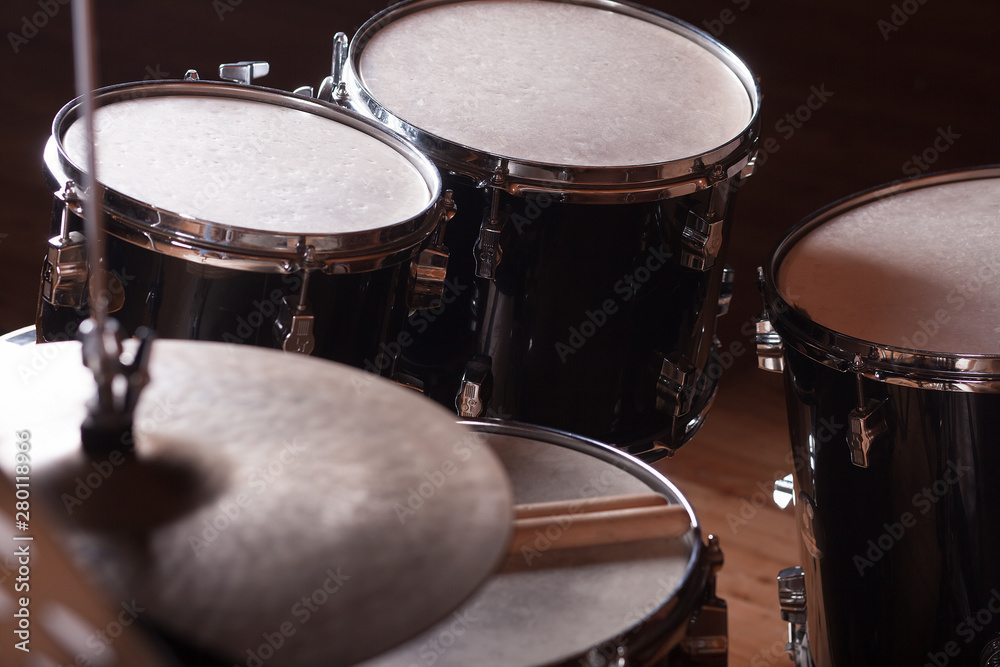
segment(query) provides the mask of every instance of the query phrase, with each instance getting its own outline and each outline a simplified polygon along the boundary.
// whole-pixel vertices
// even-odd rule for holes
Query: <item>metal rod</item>
[[[102,221],[102,211],[103,191],[97,177],[97,151],[94,124],[94,97],[93,92],[96,87],[96,47],[92,3],[88,0],[73,0],[73,36],[75,81],[77,93],[80,98],[86,146],[86,168],[83,174],[82,214],[87,241],[90,270],[90,316],[95,321],[97,337],[103,339],[106,324],[108,300],[105,273],[102,269],[105,243]]]

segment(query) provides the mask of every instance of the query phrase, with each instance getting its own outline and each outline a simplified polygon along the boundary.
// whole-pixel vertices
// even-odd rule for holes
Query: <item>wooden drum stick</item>
[[[690,528],[690,518],[685,507],[677,504],[667,504],[664,498],[654,493],[632,496],[616,496],[601,498],[528,504],[515,506],[514,530],[508,553],[518,553],[522,547],[534,544],[540,533],[545,536],[552,550],[605,545],[653,539],[665,539],[683,536]]]

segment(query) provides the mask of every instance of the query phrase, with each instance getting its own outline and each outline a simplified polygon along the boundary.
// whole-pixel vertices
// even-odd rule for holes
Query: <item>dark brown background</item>
[[[691,499],[708,531],[720,533],[727,560],[719,590],[730,602],[731,665],[785,664],[773,582],[777,569],[797,562],[793,519],[770,506],[755,511],[747,526],[731,520],[759,497],[784,465],[787,440],[780,378],[757,371],[742,329],[761,308],[752,275],[787,229],[810,212],[856,191],[903,177],[905,163],[931,147],[940,130],[950,129],[960,137],[933,163],[933,171],[1000,162],[1000,56],[997,52],[1000,6],[995,0],[844,0],[837,2],[790,0],[655,0],[655,7],[702,27],[712,21],[721,40],[744,58],[759,77],[764,94],[762,136],[772,153],[739,195],[729,259],[738,272],[733,310],[721,323],[723,342],[743,341],[743,350],[726,376],[705,430],[664,468]],[[188,67],[214,79],[218,62],[257,58],[271,61],[272,74],[260,83],[283,89],[319,82],[329,67],[332,36],[338,29],[350,33],[384,4],[373,2],[344,6],[332,2],[241,0],[220,16],[212,0],[163,3],[97,1],[102,84],[125,82],[155,76],[180,77]],[[73,96],[69,8],[49,0],[59,11],[15,55],[6,34],[21,31],[24,19],[42,11],[38,0],[4,0],[2,11],[3,97],[0,114],[0,333],[32,322],[52,199],[42,179],[41,154],[54,113]],[[813,86],[832,92],[832,97],[790,136],[775,124],[808,101]],[[877,22],[893,20],[907,20],[885,40]],[[595,48],[615,48],[595,37]]]

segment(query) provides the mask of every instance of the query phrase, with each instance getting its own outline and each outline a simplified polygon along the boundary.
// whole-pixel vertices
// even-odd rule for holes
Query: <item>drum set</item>
[[[666,14],[611,0],[407,0],[373,16],[353,37],[335,35],[330,77],[290,93],[257,85],[269,66],[260,60],[223,64],[216,82],[189,71],[182,80],[137,82],[90,90],[58,111],[44,152],[45,174],[55,198],[35,327],[1,342],[0,431],[1,533],[39,532],[26,568],[38,570],[30,606],[9,581],[16,636],[56,664],[313,665],[727,665],[727,612],[714,587],[723,554],[679,489],[648,464],[681,449],[704,423],[718,382],[716,318],[727,311],[734,275],[725,262],[736,193],[753,171],[761,95],[748,66],[714,38]],[[801,563],[778,577],[782,617],[789,622],[789,654],[801,667],[939,663],[984,666],[1000,659],[1000,633],[980,617],[1000,612],[1000,544],[990,536],[1000,502],[992,490],[998,383],[996,228],[1000,223],[1000,168],[983,168],[920,178],[863,193],[817,213],[790,232],[758,276],[766,308],[756,327],[760,366],[786,374]],[[615,59],[596,48],[595,34],[615,40]],[[37,498],[36,522],[20,517]]]

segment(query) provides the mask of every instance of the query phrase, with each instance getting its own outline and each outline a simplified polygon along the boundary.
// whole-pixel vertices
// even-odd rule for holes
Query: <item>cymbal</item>
[[[406,389],[366,373],[327,361],[245,346],[160,339],[153,344],[149,384],[141,396],[135,415],[135,461],[119,455],[90,461],[79,447],[79,426],[94,385],[77,343],[53,343],[23,348],[0,356],[0,469],[13,473],[15,431],[32,432],[32,494],[52,501],[65,522],[64,537],[72,553],[115,595],[134,602],[167,633],[240,665],[274,662],[292,665],[349,664],[382,652],[422,631],[458,607],[497,566],[509,539],[512,499],[504,469],[482,438],[455,423],[453,415]]]

